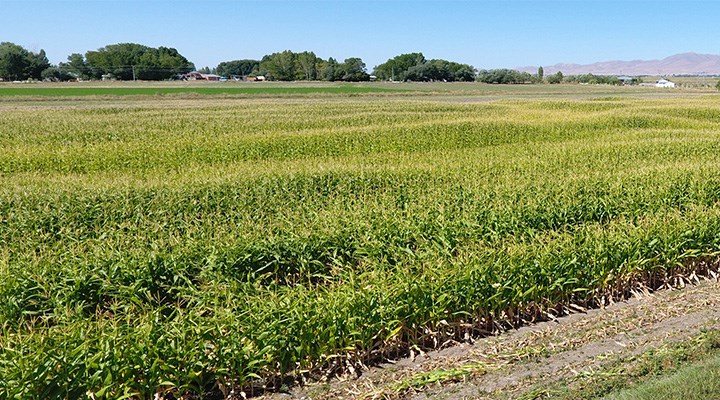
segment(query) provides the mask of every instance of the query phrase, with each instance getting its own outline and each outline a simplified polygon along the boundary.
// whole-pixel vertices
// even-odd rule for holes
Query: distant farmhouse
[[[676,84],[675,83],[665,79],[661,79],[657,81],[656,80],[655,87],[671,88],[675,88]]]
[[[633,85],[637,83],[637,79],[633,77],[629,76],[618,76],[618,81],[619,81],[621,85],[625,86],[629,85]]]
[[[195,71],[193,71],[188,73],[179,75],[178,78],[181,80],[192,81],[197,80],[216,81],[220,81],[221,77],[219,75],[211,74],[205,74]]]
[[[187,73],[178,75],[176,79],[187,81],[198,81],[202,80],[207,81],[227,81],[228,79],[219,75],[213,74],[206,74],[194,71]],[[249,75],[244,78],[240,76],[231,76],[232,80],[237,81],[245,80],[246,81],[265,81],[267,77],[260,75]]]

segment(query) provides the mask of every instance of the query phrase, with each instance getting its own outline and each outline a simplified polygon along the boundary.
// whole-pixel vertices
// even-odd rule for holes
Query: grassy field
[[[471,101],[484,101],[513,98],[527,99],[536,98],[545,99],[555,97],[566,99],[581,99],[620,96],[661,98],[666,97],[677,98],[678,91],[635,86],[619,87],[603,85],[490,85],[474,83],[396,83],[376,82],[370,83],[288,82],[149,82],[78,82],[56,83],[0,83],[0,102],[15,102],[27,99],[56,100],[66,101],[70,98],[100,98],[106,100],[118,97],[131,97],[135,100],[145,97],[169,97],[173,99],[207,97],[230,97],[247,98],[270,97],[335,97],[365,95],[396,95],[404,94],[408,97],[442,96]],[[703,95],[714,92],[714,81],[700,78],[681,78],[678,83],[683,86],[682,96]]]
[[[346,95],[355,94],[392,92],[401,92],[401,89],[364,85],[300,85],[294,86],[270,84],[241,84],[225,83],[204,85],[200,84],[185,84],[181,83],[161,85],[157,84],[151,85],[144,83],[137,85],[128,85],[112,84],[106,85],[69,83],[62,85],[32,85],[8,85],[0,86],[0,97],[12,96],[33,97],[41,96],[46,97],[111,96],[150,96],[185,95],[189,94],[206,95],[291,95],[314,94],[342,94]]]
[[[650,381],[636,387],[606,397],[607,400],[669,400],[676,399],[701,400],[715,398],[720,392],[720,356],[716,356],[695,365],[688,366],[667,377]]]
[[[227,393],[266,383],[280,385],[284,376],[309,371],[335,371],[401,353],[410,346],[432,347],[437,341],[491,330],[539,317],[563,304],[597,304],[624,293],[639,283],[660,286],[709,267],[696,261],[717,257],[720,246],[720,105],[718,97],[697,92],[569,87],[500,88],[482,85],[460,86],[462,94],[420,85],[409,89],[433,88],[430,95],[393,94],[353,96],[365,87],[321,97],[280,96],[273,98],[218,98],[205,94],[198,98],[78,99],[65,103],[55,98],[0,102],[0,377],[0,398],[152,397],[156,393]],[[125,88],[111,88],[119,96]]]

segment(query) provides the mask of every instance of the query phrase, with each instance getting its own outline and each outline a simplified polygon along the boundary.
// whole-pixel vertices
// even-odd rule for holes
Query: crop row
[[[152,396],[156,393],[199,393],[245,388],[302,371],[330,370],[400,352],[409,345],[432,346],[433,340],[489,330],[555,309],[560,304],[603,301],[603,296],[622,294],[639,283],[663,283],[716,256],[720,246],[720,169],[717,106],[710,100],[507,101],[482,105],[364,98],[329,101],[238,100],[210,107],[193,105],[172,110],[173,99],[155,106],[107,108],[93,101],[76,108],[54,107],[29,120],[36,108],[3,109],[0,170],[0,398]]]

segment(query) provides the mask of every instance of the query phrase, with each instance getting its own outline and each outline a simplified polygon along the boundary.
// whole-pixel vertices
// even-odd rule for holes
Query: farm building
[[[675,83],[667,80],[665,79],[661,79],[657,81],[656,80],[655,86],[658,87],[673,88],[675,87]]]
[[[201,80],[202,78],[202,74],[196,71],[194,71],[184,74],[178,75],[178,78],[182,80]]]
[[[625,85],[632,85],[636,84],[637,80],[634,78],[630,76],[618,76],[618,81],[619,79],[620,84]]]
[[[218,81],[222,78],[218,75],[212,74],[205,74],[195,71],[193,71],[188,73],[177,76],[182,80],[201,80],[214,81]]]

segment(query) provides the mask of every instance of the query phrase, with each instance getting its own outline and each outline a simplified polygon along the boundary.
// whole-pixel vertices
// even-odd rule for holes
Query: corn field
[[[481,103],[455,102],[429,96],[340,96],[323,97],[233,98],[96,99],[0,101],[0,398],[138,398],[250,394],[265,387],[278,388],[289,378],[328,376],[405,353],[409,348],[431,348],[448,339],[462,340],[564,312],[576,305],[603,305],[642,285],[660,287],[715,273],[720,246],[720,104],[717,97],[644,98],[619,96],[588,99],[504,99]]]

